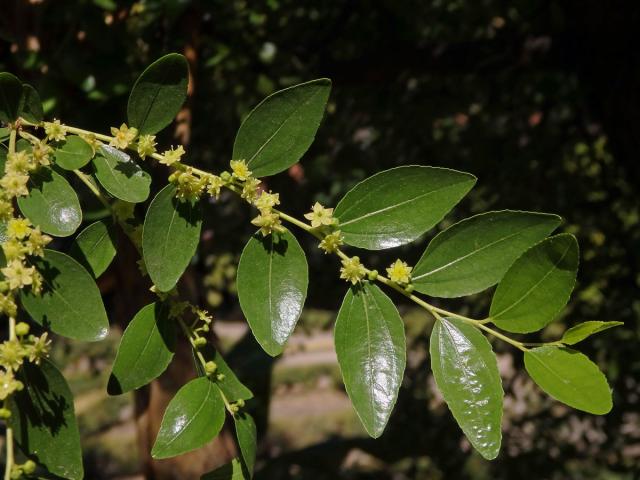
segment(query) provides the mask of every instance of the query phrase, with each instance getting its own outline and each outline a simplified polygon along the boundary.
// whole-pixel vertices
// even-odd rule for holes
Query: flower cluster
[[[253,201],[254,206],[260,211],[259,215],[252,220],[251,223],[259,228],[260,233],[266,237],[274,232],[283,232],[284,228],[282,224],[280,216],[274,209],[274,207],[280,204],[279,195],[278,193],[274,193],[263,191]]]
[[[367,270],[365,266],[361,264],[359,257],[355,256],[354,257],[346,258],[342,260],[342,266],[340,270],[340,278],[352,283],[354,285],[364,279],[367,274]]]
[[[48,236],[43,234],[38,227],[33,228],[29,220],[22,218],[12,218],[7,222],[6,233],[7,238],[2,245],[2,249],[7,262],[5,267],[0,270],[5,278],[0,284],[0,313],[6,313],[4,309],[13,310],[8,299],[13,295],[15,290],[28,286],[36,293],[40,292],[42,285],[42,278],[38,271],[33,266],[29,266],[29,256],[43,256],[44,248],[52,239]]]
[[[205,177],[195,175],[192,168],[180,165],[169,177],[169,182],[173,184],[176,188],[176,197],[181,200],[197,200],[208,186],[208,179]]]

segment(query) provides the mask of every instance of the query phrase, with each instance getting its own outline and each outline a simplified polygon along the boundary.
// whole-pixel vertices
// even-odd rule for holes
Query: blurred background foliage
[[[411,348],[406,377],[397,407],[385,435],[378,441],[367,440],[344,399],[337,368],[331,357],[331,325],[346,286],[336,280],[336,260],[327,260],[309,239],[303,236],[313,278],[299,337],[270,376],[272,364],[252,350],[251,340],[243,337],[234,285],[235,262],[250,232],[250,210],[230,196],[209,207],[201,250],[188,280],[190,291],[229,324],[217,333],[252,385],[273,392],[272,406],[263,398],[259,478],[438,479],[442,478],[631,479],[640,476],[640,352],[638,345],[640,306],[640,161],[640,47],[637,32],[640,4],[626,1],[528,0],[379,0],[319,1],[297,0],[149,0],[134,2],[108,0],[3,0],[0,18],[0,70],[10,71],[39,89],[48,117],[102,132],[124,121],[128,90],[146,65],[167,52],[181,52],[190,60],[192,76],[189,101],[174,127],[163,134],[159,144],[188,144],[188,162],[216,171],[225,169],[242,116],[264,96],[294,83],[327,76],[335,82],[329,107],[316,141],[299,166],[268,181],[288,211],[301,215],[316,200],[331,206],[356,182],[380,170],[406,164],[437,165],[468,171],[480,178],[476,188],[439,227],[488,209],[525,209],[558,213],[566,219],[562,229],[578,236],[583,254],[578,287],[566,314],[542,333],[541,339],[555,339],[568,325],[587,320],[620,320],[626,325],[595,337],[581,346],[605,371],[614,390],[615,408],[604,418],[571,411],[541,395],[522,372],[522,358],[502,343],[495,343],[506,388],[503,453],[490,464],[472,452],[436,392],[428,366],[427,343],[431,320],[403,305]],[[100,396],[113,354],[113,344],[95,346],[67,345],[56,354],[70,366],[75,390],[91,406],[100,403],[104,409],[80,408],[90,478],[109,478],[139,472],[138,459],[119,422],[131,417],[131,401],[107,401]],[[379,269],[398,256],[415,263],[427,243],[423,241],[394,252],[360,253]],[[447,304],[478,317],[486,314],[491,291]],[[106,278],[101,285],[120,323],[129,320],[116,303],[123,300]],[[158,167],[153,174],[160,181],[165,172]],[[337,399],[341,408],[327,408]]]

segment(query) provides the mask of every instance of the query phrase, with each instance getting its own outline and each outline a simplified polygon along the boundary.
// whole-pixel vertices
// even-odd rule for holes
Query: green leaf
[[[201,377],[190,381],[179,390],[166,409],[157,438],[151,453],[153,458],[160,459],[173,457],[198,448],[204,445],[217,435],[221,429],[225,418],[225,407],[218,387],[206,377]]]
[[[403,322],[391,300],[375,285],[367,283],[349,288],[338,314],[335,326],[335,347],[346,390],[361,421],[369,435],[376,438],[382,434],[395,404],[406,364],[406,348]]]
[[[241,412],[234,415],[234,419],[239,448],[240,448],[241,458],[247,471],[247,475],[250,479],[252,477],[255,463],[257,447],[257,434],[255,422],[251,415],[245,412]]]
[[[35,225],[39,226],[43,232],[60,237],[66,237],[72,235],[78,228],[82,221],[82,212],[77,195],[65,178],[50,168],[42,168],[32,175],[29,181],[29,196],[18,198],[18,205],[22,213]]]
[[[184,56],[174,53],[162,57],[149,66],[138,79],[131,92],[128,103],[127,112],[130,127],[136,127],[141,135],[157,133],[171,123],[182,107],[187,96],[189,73],[188,62]]]
[[[30,292],[21,292],[22,305],[32,318],[39,324],[61,335],[78,340],[89,341],[96,341],[107,337],[109,324],[106,313],[99,290],[93,278],[76,260],[60,252],[45,249],[45,256],[34,260],[34,264],[43,277],[43,291],[38,297]]]
[[[116,356],[107,388],[109,395],[119,395],[144,386],[164,372],[173,358],[175,347],[176,330],[175,323],[168,315],[168,308],[159,303],[153,303],[142,308],[135,316],[124,331]]]
[[[608,413],[612,407],[612,397],[610,388],[604,375],[599,369],[589,358],[577,351],[563,347],[543,346],[526,351],[524,355],[525,368],[534,381],[549,395],[555,399],[572,407],[590,413],[600,415]]]
[[[331,88],[331,80],[323,78],[293,86],[277,92],[269,96],[250,112],[243,122],[234,141],[233,159],[245,159],[255,177],[268,176],[281,172],[297,162],[307,150],[313,141],[317,130],[322,119]]]
[[[448,298],[469,295],[479,292],[499,282],[512,263],[527,249],[544,238],[560,224],[561,218],[555,215],[539,213],[515,211],[496,211],[474,216],[455,224],[437,235],[430,243],[412,272],[412,282],[416,290],[431,296]]]
[[[43,120],[44,114],[42,104],[38,92],[31,86],[25,83],[22,87],[22,96],[19,116],[32,123],[38,123]]]
[[[220,467],[202,476],[200,480],[247,480],[251,477],[247,476],[240,459],[234,458],[231,462]]]
[[[93,160],[93,163],[96,170],[96,177],[100,183],[110,194],[119,199],[131,203],[139,203],[144,201],[149,197],[151,180],[150,175],[144,170],[127,154],[111,146],[103,145]]]
[[[237,272],[237,286],[239,299],[242,310],[257,341],[269,355],[276,356],[282,352],[285,344],[294,329],[302,310],[306,296],[308,283],[308,267],[304,252],[295,237],[288,231],[263,237],[258,232],[249,240],[242,253]]]
[[[45,467],[50,473],[69,480],[80,480],[84,478],[79,432],[75,417],[73,396],[63,376],[50,361],[43,359],[39,367],[28,362],[19,370],[18,377],[24,384],[24,389],[10,398],[10,408],[13,414],[8,421],[13,430],[15,438],[21,449],[27,456]]]
[[[527,333],[539,330],[551,322],[567,303],[574,286],[579,260],[578,244],[574,236],[569,234],[560,234],[544,240],[528,250],[514,262],[502,279],[495,292],[490,309],[490,317],[495,325],[509,332]]]
[[[184,272],[195,252],[199,241],[202,222],[202,214],[199,202],[195,201],[181,201],[175,198],[175,186],[167,185],[156,196],[152,201],[147,211],[143,229],[142,247],[144,260],[149,274],[153,282],[161,292],[165,292],[171,290]]]
[[[392,248],[413,241],[437,224],[466,194],[475,184],[476,178],[470,174],[443,168],[416,166],[403,166],[381,172],[359,183],[344,196],[335,209],[335,217],[339,219],[339,227],[347,244],[373,250]]]
[[[76,238],[70,250],[70,255],[87,268],[92,274],[97,279],[110,265],[116,254],[116,234],[112,224],[105,220],[100,220],[86,227]]]
[[[598,333],[611,328],[623,325],[625,322],[613,321],[606,322],[604,321],[585,321],[567,330],[560,341],[565,344],[569,345],[573,345],[580,342],[594,334]]]
[[[431,366],[436,383],[455,419],[474,448],[485,458],[490,460],[496,458],[499,452],[501,443],[501,425],[503,398],[504,394],[495,356],[488,340],[476,327],[448,318],[444,318],[437,321],[432,331],[430,345]]]
[[[74,170],[82,168],[89,163],[94,155],[92,147],[84,140],[78,136],[73,135],[66,137],[65,142],[60,145],[55,151],[55,163],[65,170]]]
[[[3,71],[0,75],[0,122],[10,123],[15,121],[19,116],[20,112],[20,108],[23,92],[23,88],[22,84],[18,78],[11,74]]]
[[[215,350],[209,343],[201,349],[204,356],[207,360],[212,360],[217,366],[217,373],[225,375],[222,381],[217,379],[216,384],[225,396],[231,402],[235,402],[239,400],[248,400],[253,398],[253,394],[238,378],[235,373],[226,362],[219,351]],[[194,361],[200,375],[204,377],[205,373],[194,351]]]

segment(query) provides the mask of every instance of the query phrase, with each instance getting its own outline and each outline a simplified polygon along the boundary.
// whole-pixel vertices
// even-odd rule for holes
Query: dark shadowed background
[[[236,130],[250,107],[275,90],[320,76],[334,80],[329,107],[315,142],[300,164],[268,182],[287,210],[301,216],[315,200],[332,207],[353,184],[380,170],[406,164],[445,166],[477,175],[477,187],[438,228],[475,213],[493,209],[539,210],[561,214],[565,220],[561,229],[579,237],[582,259],[577,288],[565,315],[530,341],[556,339],[567,326],[586,320],[618,320],[626,325],[587,340],[580,348],[602,366],[614,390],[614,410],[601,418],[568,409],[540,394],[523,371],[521,355],[501,342],[494,342],[506,388],[503,451],[496,461],[488,462],[472,451],[434,388],[427,351],[431,320],[397,298],[406,322],[410,349],[407,373],[396,409],[385,434],[377,442],[367,438],[344,393],[332,345],[332,324],[346,285],[337,279],[337,261],[324,257],[309,238],[299,235],[309,259],[312,278],[306,312],[284,357],[272,363],[246,334],[233,283],[238,255],[252,231],[250,210],[232,196],[208,207],[201,248],[181,288],[219,318],[216,340],[259,396],[253,406],[259,419],[260,446],[257,478],[273,479],[640,479],[640,349],[638,343],[640,307],[640,158],[640,3],[627,1],[523,0],[364,0],[330,1],[150,0],[133,3],[110,0],[0,0],[0,67],[38,88],[49,118],[102,132],[123,122],[129,89],[146,65],[167,52],[182,52],[190,61],[192,76],[188,103],[176,122],[159,140],[161,146],[184,143],[189,163],[218,172],[228,163]],[[146,284],[138,276],[131,247],[123,240],[121,255],[100,281],[115,329],[108,341],[89,345],[57,340],[56,360],[65,366],[77,398],[88,478],[198,478],[183,465],[151,462],[146,453],[168,396],[191,374],[188,357],[137,397],[107,398],[105,388],[120,330],[147,299]],[[360,255],[380,270],[398,256],[415,264],[426,244],[427,237],[404,249]],[[445,304],[480,317],[486,314],[491,291]],[[222,439],[202,463],[194,456],[186,461],[192,465],[223,463],[234,448]],[[166,171],[151,167],[159,189]],[[99,215],[89,196],[82,201]]]

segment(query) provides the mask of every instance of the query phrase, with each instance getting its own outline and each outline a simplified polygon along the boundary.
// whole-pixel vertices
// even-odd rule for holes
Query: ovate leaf
[[[124,332],[117,352],[108,386],[108,394],[117,395],[142,387],[164,372],[174,355],[176,331],[175,326],[175,321],[168,316],[168,308],[159,303],[153,303],[142,308],[131,321]]]
[[[67,180],[55,171],[49,168],[42,168],[32,175],[28,184],[30,192],[28,196],[18,198],[18,204],[21,211],[33,224],[40,227],[44,233],[60,237],[66,237],[72,235],[82,223],[82,212],[77,195]]]
[[[38,123],[43,120],[44,114],[42,105],[39,94],[33,87],[25,83],[22,88],[23,89],[19,116],[32,123]]]
[[[567,330],[562,337],[561,342],[568,345],[573,345],[582,341],[592,335],[617,326],[623,325],[623,322],[615,321],[603,322],[605,321],[585,321]]]
[[[90,162],[94,154],[91,146],[79,136],[71,135],[73,136],[67,136],[65,140],[55,151],[55,163],[66,170],[75,170],[83,167]]]
[[[143,229],[142,247],[144,260],[150,277],[159,290],[165,292],[171,290],[184,272],[195,252],[199,241],[202,222],[202,214],[199,202],[190,200],[182,201],[175,198],[176,188],[172,185],[167,185],[155,197],[148,208]]]
[[[527,249],[544,238],[560,224],[561,218],[555,215],[539,213],[515,211],[497,211],[474,216],[455,224],[437,235],[429,244],[423,255],[414,268],[412,274],[412,282],[416,290],[434,297],[457,297],[477,293],[499,282],[512,263]]]
[[[539,243],[525,252],[521,257],[517,259],[504,276],[495,292],[490,309],[490,317],[494,324],[508,332],[525,333],[539,330],[551,322],[568,301],[574,286],[579,260],[578,244],[574,236],[567,234],[561,234],[549,238]]]
[[[159,459],[173,457],[198,448],[204,445],[217,435],[221,429],[225,419],[225,407],[218,387],[206,377],[200,377],[190,381],[179,390],[166,409],[159,432],[151,453],[154,458]]]
[[[171,123],[183,105],[187,95],[189,72],[188,62],[185,57],[179,54],[170,54],[162,57],[149,66],[138,79],[133,88],[129,98],[127,110],[129,126],[137,128],[141,135],[157,133]]]
[[[70,250],[70,255],[87,268],[96,279],[108,268],[116,254],[116,234],[112,224],[105,220],[100,220],[86,227],[76,238]]]
[[[24,383],[24,389],[10,398],[12,415],[9,420],[9,424],[13,429],[16,441],[25,455],[42,465],[51,473],[59,477],[71,480],[82,480],[84,476],[79,432],[74,413],[74,403],[72,394],[63,376],[51,362],[44,358],[39,367],[28,362],[19,370],[18,379]]]
[[[501,427],[503,391],[496,358],[486,337],[475,327],[453,319],[444,318],[435,322],[431,336],[430,343],[431,366],[436,383],[457,422],[470,442],[483,457],[490,460],[496,458],[499,452],[501,443]]]
[[[61,335],[71,338],[84,341],[95,341],[103,339],[107,335],[109,326],[106,313],[99,290],[93,278],[76,260],[60,252],[46,249],[44,257],[35,259],[34,264],[43,277],[43,287],[41,295],[35,295],[30,292],[21,292],[22,303],[25,309],[37,323]]]
[[[562,347],[544,346],[526,351],[524,355],[525,368],[534,381],[549,395],[559,401],[579,410],[594,414],[600,415],[608,413],[612,407],[612,397],[610,388],[605,377],[598,367],[584,355],[574,350]]]
[[[3,71],[0,75],[0,122],[8,123],[13,122],[18,118],[20,112],[20,108],[22,97],[23,88],[22,84],[18,78],[11,74]]]
[[[257,435],[256,426],[252,416],[245,412],[241,412],[234,415],[234,419],[239,448],[242,460],[246,469],[247,477],[252,478],[255,463],[257,447]]]
[[[149,174],[138,165],[128,154],[108,145],[102,145],[93,161],[94,166],[96,170],[96,177],[102,186],[112,195],[117,198],[130,203],[138,203],[142,202],[148,198],[150,191],[151,178]]]
[[[375,250],[395,247],[413,241],[435,225],[459,202],[474,185],[476,178],[470,174],[443,168],[416,166],[403,166],[381,172],[359,183],[344,196],[335,209],[335,217],[339,219],[339,227],[343,234],[346,243],[355,246]]]
[[[242,124],[236,136],[233,151],[233,159],[245,159],[255,176],[268,176],[283,171],[298,161],[307,150],[313,141],[323,115],[331,87],[331,81],[327,79],[319,79],[284,89],[269,96],[250,112]]]
[[[201,478],[201,480],[248,480],[248,476],[245,471],[240,459],[234,458],[231,462],[220,467],[211,472],[204,474]]]
[[[335,344],[338,360],[347,392],[360,419],[369,435],[376,438],[382,434],[396,401],[406,363],[406,353],[405,336],[403,323],[392,301],[375,285],[367,283],[350,288],[345,297],[337,317],[335,328]]]
[[[308,267],[304,252],[295,237],[288,231],[263,237],[259,232],[249,240],[242,253],[237,272],[237,285],[240,304],[243,312],[257,341],[270,356],[279,355],[295,326],[302,310],[306,296],[308,281]]]

